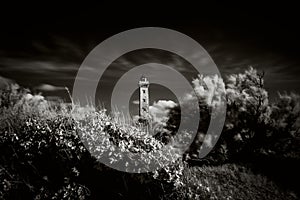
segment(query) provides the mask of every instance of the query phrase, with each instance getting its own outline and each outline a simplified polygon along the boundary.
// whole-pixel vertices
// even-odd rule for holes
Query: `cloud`
[[[65,90],[66,88],[64,87],[51,85],[49,84],[42,84],[36,87],[35,88],[35,89],[43,91],[52,91]]]
[[[153,122],[156,123],[163,124],[163,125],[168,121],[169,117],[168,118],[169,110],[177,105],[174,101],[170,100],[160,100],[158,101],[153,103],[153,105],[149,107],[149,111],[153,119]]]
[[[132,103],[136,105],[139,105],[139,100],[133,100]]]
[[[5,59],[1,59],[1,63],[2,67],[1,70],[8,71],[21,72],[21,71],[38,73],[43,74],[45,74],[51,72],[74,72],[78,70],[78,64],[72,63],[62,63],[50,61],[38,61],[40,60],[31,61],[19,59],[11,59],[7,58]]]
[[[4,77],[0,76],[0,89],[3,89],[7,87],[11,84],[15,83],[16,82],[12,80]]]

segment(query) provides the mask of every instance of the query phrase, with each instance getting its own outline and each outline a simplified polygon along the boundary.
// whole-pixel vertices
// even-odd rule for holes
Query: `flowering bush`
[[[71,182],[76,180],[79,175],[77,172],[71,169],[78,169],[80,159],[87,154],[86,150],[82,144],[76,132],[73,119],[67,116],[67,113],[58,112],[51,108],[51,105],[40,95],[32,95],[26,90],[16,89],[17,87],[12,87],[12,94],[5,97],[10,99],[15,96],[16,101],[9,101],[9,104],[2,104],[0,108],[1,112],[0,129],[0,150],[2,153],[0,160],[1,166],[0,177],[1,175],[0,197],[6,199],[16,199],[19,195],[23,198],[43,198],[41,199],[50,198],[63,186],[65,177],[69,178]]]
[[[146,169],[154,160],[160,164],[156,172],[151,175],[158,180],[163,180],[169,183],[177,185],[182,167],[176,168],[174,164],[179,162],[180,158],[178,150],[174,146],[170,146],[161,151],[163,144],[146,133],[138,126],[121,124],[106,114],[104,110],[95,111],[95,109],[76,106],[71,113],[64,109],[59,109],[55,108],[40,95],[32,95],[27,92],[23,92],[14,103],[1,107],[2,116],[0,129],[1,133],[0,138],[0,149],[3,154],[0,162],[5,164],[1,166],[0,176],[2,181],[1,184],[0,194],[1,198],[16,198],[17,193],[25,198],[31,198],[42,199],[46,198],[61,199],[75,198],[83,199],[90,195],[88,187],[81,183],[81,179],[82,169],[86,167],[87,162],[93,164],[95,160],[90,157],[90,153],[99,157],[109,154],[110,162],[122,162],[122,153],[126,152],[134,154],[139,152],[142,165]],[[143,177],[139,181],[149,179],[150,176],[141,174],[135,177]],[[89,145],[84,146],[82,141]],[[164,164],[167,159],[168,166]],[[125,162],[125,167],[130,164]],[[134,159],[129,162],[135,163]],[[14,96],[18,96],[17,92]],[[138,168],[136,172],[140,172]],[[114,151],[117,149],[121,151]]]
[[[178,179],[182,171],[181,152],[179,148],[173,142],[166,146],[164,144],[145,132],[140,126],[132,126],[134,125],[127,126],[118,124],[111,118],[105,114],[105,110],[100,110],[100,111],[89,113],[85,113],[85,117],[81,117],[81,120],[77,121],[76,126],[80,136],[93,156],[99,159],[105,157],[109,157],[109,164],[118,163],[117,166],[126,171],[135,172],[145,172],[152,170],[153,163],[157,163],[153,177],[160,180],[164,180],[169,183],[178,184]],[[138,153],[138,157],[134,155]]]

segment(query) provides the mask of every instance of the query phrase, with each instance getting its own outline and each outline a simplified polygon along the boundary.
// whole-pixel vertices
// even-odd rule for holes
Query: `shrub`
[[[12,88],[12,94],[2,98],[2,102],[6,102],[6,97],[9,103],[1,104],[0,139],[0,150],[2,155],[0,159],[1,163],[1,169],[0,173],[1,179],[1,184],[0,197],[6,199],[29,198],[38,198],[42,196],[45,198],[49,198],[63,187],[65,178],[70,179],[70,182],[76,182],[78,175],[76,171],[79,167],[79,161],[82,156],[86,155],[86,151],[79,138],[76,132],[73,119],[65,113],[52,109],[48,102],[40,95],[32,95],[27,91],[16,92],[15,88]],[[16,101],[11,101],[13,96]]]
[[[94,167],[96,163],[81,141],[88,142],[91,152],[96,151],[98,156],[102,156],[104,152],[112,152],[112,158],[119,159],[121,155],[114,155],[112,149],[117,147],[124,151],[135,153],[138,152],[145,156],[142,161],[146,165],[152,160],[147,160],[149,152],[153,159],[157,159],[158,150],[162,147],[162,143],[147,135],[137,126],[120,124],[115,120],[107,115],[104,110],[95,111],[93,108],[84,108],[77,106],[70,112],[63,107],[65,106],[55,107],[44,99],[41,95],[32,95],[27,91],[21,94],[14,93],[18,100],[13,103],[6,104],[1,107],[2,116],[0,129],[1,133],[0,138],[0,149],[3,153],[0,159],[3,164],[0,172],[1,180],[1,188],[0,196],[5,199],[14,198],[31,198],[42,199],[46,198],[61,199],[83,199],[94,193],[90,191],[91,184],[84,181],[87,171],[94,173],[112,173],[118,174],[115,171],[102,166],[96,171]],[[159,159],[172,159],[165,171],[158,170],[162,175],[154,177],[174,185],[179,177],[176,170],[172,164],[179,161],[176,155],[176,149],[172,148],[166,148]],[[153,173],[148,174],[140,174],[128,180],[139,182],[153,180]],[[99,142],[107,141],[106,145],[99,145]],[[7,98],[11,98],[9,94]]]

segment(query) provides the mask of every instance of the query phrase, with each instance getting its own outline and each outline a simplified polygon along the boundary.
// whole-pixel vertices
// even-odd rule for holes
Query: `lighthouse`
[[[148,79],[144,76],[142,76],[139,82],[139,112],[140,120],[143,121],[147,122],[148,121],[150,116],[149,111],[149,83]]]

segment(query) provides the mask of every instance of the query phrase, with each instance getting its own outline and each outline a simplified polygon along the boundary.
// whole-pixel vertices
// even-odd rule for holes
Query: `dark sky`
[[[1,27],[0,36],[0,76],[11,79],[26,87],[43,89],[46,95],[68,97],[62,87],[66,86],[71,89],[79,66],[91,50],[102,41],[115,34],[133,28],[150,26],[174,29],[191,37],[201,44],[208,52],[214,60],[223,76],[233,73],[241,72],[250,66],[265,71],[266,86],[272,99],[276,95],[276,91],[294,91],[300,93],[300,52],[299,48],[300,44],[299,15],[296,7],[290,6],[272,8],[268,6],[256,10],[245,6],[240,8],[230,7],[198,7],[190,11],[184,7],[177,11],[170,12],[152,9],[147,10],[141,9],[133,9],[135,12],[124,9],[111,9],[104,6],[96,7],[91,5],[72,9],[68,7],[61,8],[44,6],[38,9],[16,8],[4,10],[0,16]],[[49,84],[46,88],[44,84]]]

